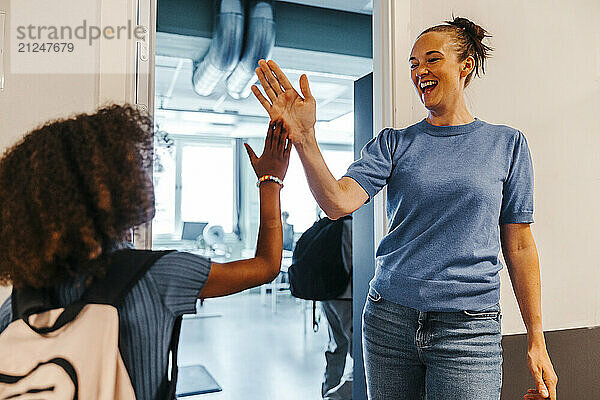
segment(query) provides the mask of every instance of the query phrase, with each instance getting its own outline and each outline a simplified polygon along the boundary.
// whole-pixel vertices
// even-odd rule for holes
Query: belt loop
[[[418,321],[420,326],[422,326],[427,320],[428,314],[427,312],[423,312],[419,311]]]

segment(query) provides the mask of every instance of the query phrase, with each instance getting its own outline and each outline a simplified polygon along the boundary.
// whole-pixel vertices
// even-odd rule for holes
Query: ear
[[[475,64],[475,60],[473,56],[469,56],[461,63],[462,65],[461,71],[460,73],[461,77],[466,77],[474,70]]]

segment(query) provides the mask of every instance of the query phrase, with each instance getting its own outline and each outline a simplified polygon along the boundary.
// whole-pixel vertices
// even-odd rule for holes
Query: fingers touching
[[[275,151],[284,158],[286,158],[290,151],[292,146],[288,136],[288,131],[285,127],[284,122],[280,120],[276,120],[278,121],[271,122],[271,128],[273,139],[273,150]]]
[[[279,154],[285,158],[291,152],[292,144],[289,139],[288,130],[284,127],[284,122],[280,120],[275,121],[271,121],[268,128],[265,140],[263,155],[268,152],[274,154]],[[244,143],[244,145],[251,161],[252,162],[262,157],[258,157],[249,144]]]
[[[277,125],[277,121],[272,121],[269,125],[269,130],[268,128],[266,137],[265,142],[265,151],[271,151],[276,150],[277,146],[278,137],[275,134],[275,130]]]
[[[276,139],[275,143],[276,145],[276,150],[278,154],[283,154],[285,149],[285,142],[286,138],[283,137],[285,133],[284,129],[282,134],[282,125],[280,121],[276,121],[274,126],[273,129],[273,134]]]
[[[275,135],[279,137],[278,144],[278,153],[283,155],[284,159],[289,157],[290,152],[292,147],[292,144],[289,138],[288,130],[286,128],[283,121],[279,121],[274,131]]]

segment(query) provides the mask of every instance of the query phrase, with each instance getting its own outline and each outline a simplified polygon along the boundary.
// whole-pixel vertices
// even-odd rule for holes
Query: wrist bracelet
[[[259,187],[261,183],[267,181],[271,181],[277,183],[283,188],[283,182],[278,177],[271,175],[262,175],[264,176],[260,177],[257,183],[257,187]]]

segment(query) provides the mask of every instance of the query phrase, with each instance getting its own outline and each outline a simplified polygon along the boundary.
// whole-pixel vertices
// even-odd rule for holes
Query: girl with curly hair
[[[152,119],[131,106],[112,105],[96,112],[50,122],[32,131],[6,152],[0,160],[0,284],[17,287],[50,288],[59,308],[77,301],[94,277],[102,277],[111,254],[121,247],[130,228],[150,221],[154,215],[154,193],[150,173],[152,164],[154,136]],[[282,230],[280,214],[280,189],[287,170],[291,146],[281,123],[272,122],[268,128],[263,155],[259,157],[246,145],[252,166],[258,177],[272,176],[260,182],[260,224],[255,258],[220,264],[194,254],[173,251],[159,259],[133,288],[118,308],[120,322],[119,347],[138,399],[163,398],[167,392],[168,349],[175,320],[181,315],[195,312],[196,299],[228,295],[272,281],[279,274],[282,251]],[[11,299],[0,307],[0,334],[12,320]]]
[[[500,399],[502,366],[499,259],[501,245],[527,331],[529,347],[526,358],[537,387],[524,395],[526,399],[556,398],[557,378],[547,351],[542,326],[539,264],[537,252],[529,224],[533,222],[533,169],[527,141],[519,130],[503,125],[494,125],[473,117],[465,104],[464,93],[472,78],[484,72],[484,64],[491,49],[481,41],[488,35],[484,29],[465,18],[456,18],[446,23],[429,28],[418,36],[408,57],[410,76],[419,97],[428,112],[428,118],[403,129],[385,129],[362,149],[362,157],[350,166],[346,175],[337,181],[326,167],[315,138],[316,106],[305,74],[300,79],[301,95],[295,91],[276,63],[261,60],[256,72],[267,97],[255,85],[252,90],[272,119],[282,119],[288,124],[290,139],[298,151],[311,190],[320,206],[330,218],[338,218],[355,211],[387,185],[387,212],[389,231],[379,245],[376,256],[376,269],[363,313],[363,343],[368,396],[373,400],[460,399]]]

